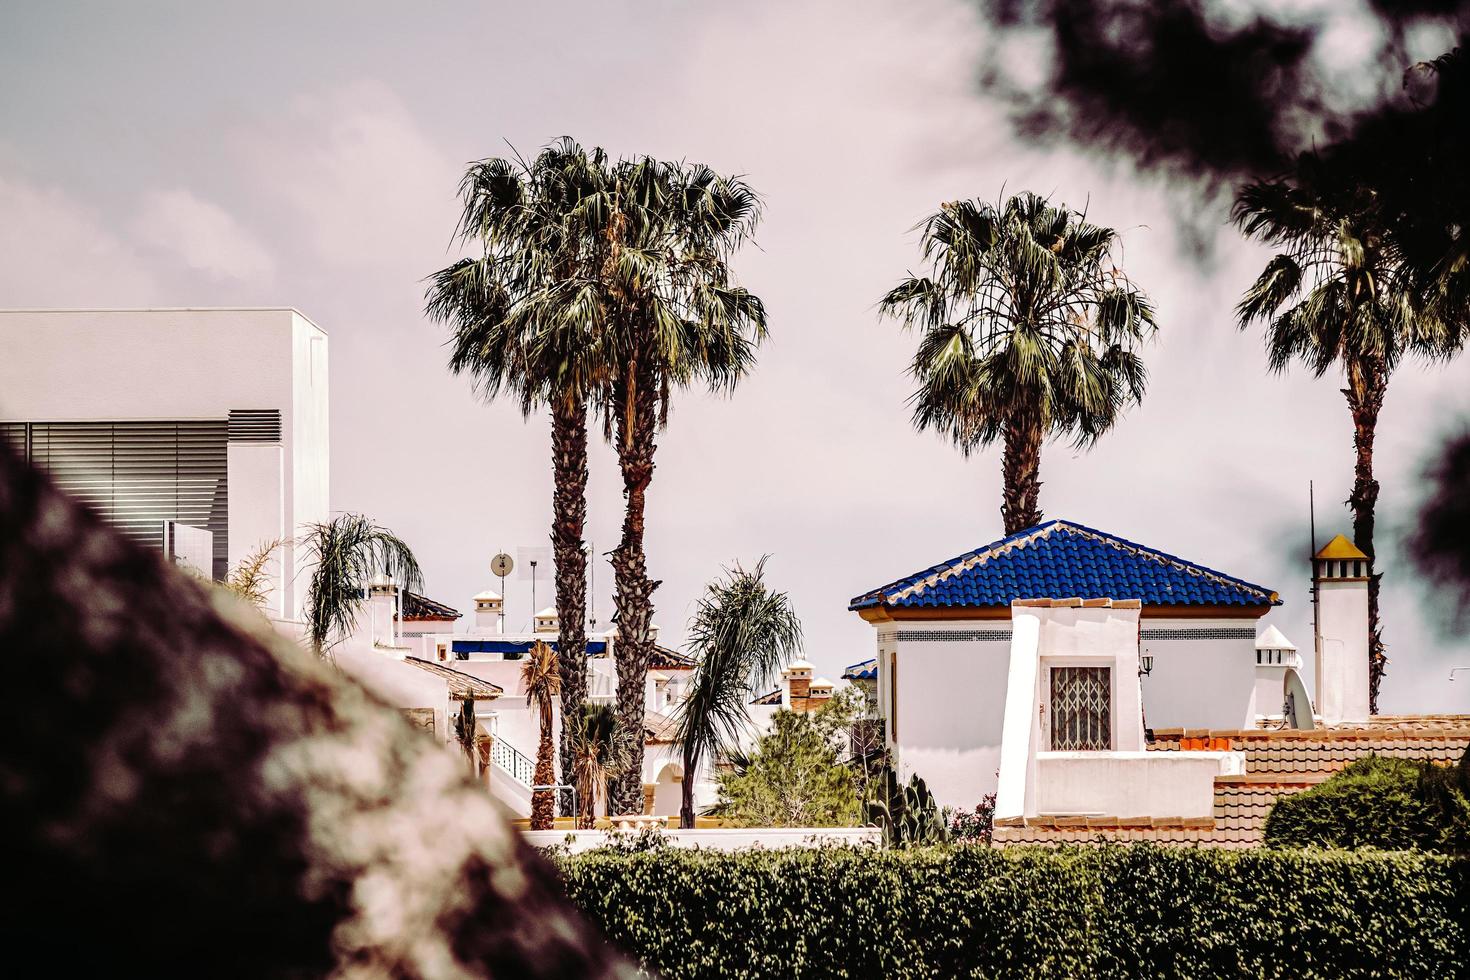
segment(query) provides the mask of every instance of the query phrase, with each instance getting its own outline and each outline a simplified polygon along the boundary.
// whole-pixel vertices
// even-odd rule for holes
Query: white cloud
[[[270,252],[226,210],[182,188],[151,192],[144,196],[133,230],[139,240],[159,249],[175,254],[188,268],[204,272],[216,278],[246,281],[268,279],[274,275],[275,264]]]
[[[108,231],[103,218],[57,188],[42,186],[22,179],[0,175],[0,300],[0,305],[11,307],[34,307],[146,305],[158,299],[157,285],[142,259],[129,245]]]
[[[252,164],[259,186],[288,205],[302,225],[306,242],[324,262],[341,268],[402,270],[408,260],[414,269],[427,270],[443,258],[456,215],[454,194],[461,168],[434,145],[396,92],[377,82],[361,81],[294,98],[286,112],[246,129],[235,137],[243,157]]]

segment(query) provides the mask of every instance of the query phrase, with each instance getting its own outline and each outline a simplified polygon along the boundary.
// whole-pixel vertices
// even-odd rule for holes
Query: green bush
[[[1470,861],[1433,855],[1292,851],[1232,852],[1135,846],[997,850],[965,846],[898,850],[828,848],[726,853],[672,849],[640,854],[590,853],[556,858],[570,897],[618,945],[669,978],[838,977],[1141,977],[1438,978],[1470,975]]]
[[[1459,768],[1369,755],[1310,790],[1283,799],[1272,808],[1265,826],[1265,839],[1271,846],[1314,846],[1338,848],[1371,847],[1390,850],[1422,850],[1465,853],[1470,832],[1470,811],[1461,784],[1465,770],[1463,762]]]

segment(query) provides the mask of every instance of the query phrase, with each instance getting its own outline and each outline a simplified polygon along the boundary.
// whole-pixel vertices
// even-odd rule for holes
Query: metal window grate
[[[1057,667],[1051,669],[1051,750],[1058,751],[1110,750],[1112,746],[1111,717],[1111,667]]]
[[[255,410],[230,410],[228,420],[228,437],[230,442],[280,442],[282,437],[282,417],[279,409],[257,409]]]
[[[67,422],[6,423],[0,437],[25,448],[32,463],[47,472],[61,489],[90,507],[106,522],[138,542],[163,550],[165,520],[201,528],[213,533],[213,577],[223,579],[228,567],[228,497],[225,420],[191,420],[187,421]]]

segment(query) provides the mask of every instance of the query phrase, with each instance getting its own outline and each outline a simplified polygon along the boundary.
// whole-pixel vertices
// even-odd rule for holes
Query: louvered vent
[[[233,410],[229,411],[228,430],[229,442],[254,442],[277,443],[281,441],[282,419],[280,409],[258,409],[256,410]]]
[[[163,550],[164,522],[170,520],[208,530],[214,535],[213,576],[220,580],[226,575],[228,558],[228,496],[226,450],[227,424],[223,419],[206,421],[20,423],[22,439],[28,436],[29,456],[34,464],[47,471],[63,490],[86,504],[110,524],[138,542]],[[0,435],[17,444],[9,422]]]
[[[23,422],[0,422],[0,442],[8,445],[16,452],[23,457],[28,457],[28,424]]]

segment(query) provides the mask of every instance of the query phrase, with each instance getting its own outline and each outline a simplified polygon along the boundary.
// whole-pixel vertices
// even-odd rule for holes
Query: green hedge
[[[1311,846],[1345,848],[1372,847],[1390,850],[1426,850],[1460,854],[1470,849],[1470,808],[1460,787],[1468,771],[1464,761],[1457,767],[1368,755],[1313,788],[1278,801],[1271,809],[1264,830],[1265,841],[1272,846]]]
[[[666,977],[1264,977],[1301,978],[1470,976],[1470,861],[1433,855],[1296,851],[1239,852],[1116,846],[1054,850],[951,847],[888,851],[838,848],[727,853],[664,849],[638,853],[597,853],[556,857],[570,897],[620,946]]]

